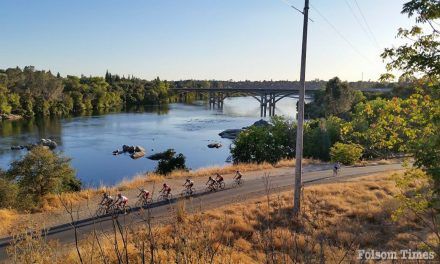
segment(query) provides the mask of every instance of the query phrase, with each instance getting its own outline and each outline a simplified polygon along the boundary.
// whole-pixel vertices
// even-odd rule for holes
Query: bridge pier
[[[260,95],[260,99],[257,98],[257,99],[260,103],[260,116],[262,117],[266,117],[268,113],[270,117],[275,115],[276,101],[277,94],[273,93],[268,93],[270,94],[265,93]]]
[[[261,96],[260,94],[260,101],[259,99],[260,105],[260,116],[263,117],[265,116],[265,105],[267,104],[266,101],[266,96],[262,94]]]
[[[276,95],[273,93],[272,92],[269,96],[269,103],[268,101],[269,107],[269,116],[274,116],[275,114],[276,99]]]
[[[182,92],[184,93],[180,93],[179,96],[179,101],[180,103],[187,102],[188,100],[188,94],[190,93],[186,92]]]
[[[210,109],[214,109],[217,106],[218,109],[223,109],[224,101],[225,97],[222,92],[209,92],[209,103]]]

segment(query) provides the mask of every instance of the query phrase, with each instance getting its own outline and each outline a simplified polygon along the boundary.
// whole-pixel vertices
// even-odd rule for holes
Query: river
[[[42,138],[51,138],[59,144],[57,151],[70,158],[78,176],[86,186],[113,185],[136,174],[154,170],[158,162],[143,158],[133,160],[127,155],[112,156],[112,150],[121,149],[123,144],[143,146],[147,151],[147,156],[171,148],[175,149],[177,153],[183,153],[187,158],[186,163],[189,168],[194,169],[202,167],[217,165],[224,165],[230,153],[229,148],[232,141],[228,139],[223,139],[217,134],[226,129],[239,128],[250,125],[260,119],[260,111],[258,102],[253,97],[235,97],[225,99],[223,110],[209,109],[205,102],[199,101],[189,104],[176,103],[168,105],[165,109],[153,108],[149,110],[140,112],[124,112],[101,115],[85,116],[57,119],[40,119],[13,121],[0,121],[0,168],[7,169],[12,161],[17,160],[25,154],[25,150],[18,151],[9,149],[14,145],[23,145],[36,142]],[[276,114],[293,118],[296,114],[296,99],[286,98],[277,103]],[[220,142],[224,147],[217,149],[209,149],[206,145],[212,142]]]

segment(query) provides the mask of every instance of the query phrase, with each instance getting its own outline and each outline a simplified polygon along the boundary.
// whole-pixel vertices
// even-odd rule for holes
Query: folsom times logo
[[[357,258],[363,260],[399,260],[397,259],[404,260],[433,260],[435,257],[435,253],[428,251],[413,251],[409,249],[397,251],[389,251],[367,250],[357,250],[357,254],[358,254]]]

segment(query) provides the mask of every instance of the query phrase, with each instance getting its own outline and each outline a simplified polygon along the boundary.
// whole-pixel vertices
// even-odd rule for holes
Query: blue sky
[[[0,68],[31,65],[63,74],[104,75],[105,71],[151,79],[158,76],[164,79],[279,80],[299,80],[302,25],[302,16],[281,0],[85,0],[41,0],[37,1],[19,0],[0,0]],[[337,76],[345,80],[358,80],[362,78],[376,80],[384,70],[384,65],[379,56],[383,48],[398,44],[395,35],[399,27],[409,26],[412,22],[400,13],[404,0],[356,0],[374,36],[368,36],[368,30],[354,0],[311,0],[312,6],[310,16],[314,21],[309,27],[307,79],[327,79]],[[326,17],[351,44],[345,42],[316,11],[313,7]],[[302,9],[303,1],[295,0],[285,0]],[[357,20],[350,10],[349,5],[356,13]]]

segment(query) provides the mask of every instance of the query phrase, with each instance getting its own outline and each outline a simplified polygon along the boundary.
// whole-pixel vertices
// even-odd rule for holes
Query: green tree
[[[258,163],[267,162],[274,164],[285,158],[293,158],[295,153],[295,146],[296,124],[280,117],[273,117],[270,126],[253,126],[241,132],[235,140],[231,152],[234,162],[252,163]]]
[[[434,100],[430,95],[414,94],[407,99],[394,98],[390,100],[380,98],[357,105],[352,115],[352,120],[343,125],[341,133],[344,142],[360,144],[365,147],[365,154],[370,157],[388,157],[397,153],[411,153],[411,146],[420,139],[422,135],[430,136],[434,133],[438,116],[439,100]]]
[[[305,126],[304,139],[304,157],[313,158],[326,161],[330,160],[330,148],[337,142],[341,140],[340,132],[343,120],[337,117],[332,116],[326,119],[322,118],[308,121]]]
[[[351,110],[353,106],[360,102],[365,100],[365,97],[361,91],[357,91],[351,88],[347,82],[342,82],[337,76],[327,82],[324,91],[319,91],[315,92],[314,97],[314,101],[306,105],[305,109],[306,115],[310,118],[315,118],[333,116],[348,118],[347,114]]]
[[[185,164],[186,160],[186,157],[181,153],[180,153],[176,156],[172,155],[174,156],[168,157],[170,156],[165,156],[161,159],[159,161],[155,172],[163,175],[166,175],[170,173],[175,170],[185,170],[187,169]],[[167,153],[171,153],[170,149]]]
[[[152,84],[151,88],[146,90],[146,92],[145,99],[147,103],[165,103],[168,98],[168,94],[169,84],[166,82],[162,81],[158,78],[156,78],[152,83]]]
[[[338,142],[331,147],[330,152],[331,160],[335,162],[339,162],[345,165],[354,165],[361,158],[363,151],[363,147],[357,144],[346,144]]]
[[[423,89],[430,100],[431,111],[423,116],[415,115],[420,120],[425,120],[427,124],[426,129],[418,129],[417,135],[413,140],[405,141],[405,145],[409,153],[413,154],[415,158],[415,165],[426,170],[436,181],[436,186],[440,187],[440,141],[438,135],[440,128],[439,98],[440,90],[440,30],[435,20],[440,18],[440,2],[437,0],[411,0],[404,4],[402,12],[410,17],[415,17],[416,24],[409,29],[399,29],[398,33],[398,37],[404,40],[406,43],[396,48],[387,48],[382,54],[382,58],[388,61],[387,70],[390,72],[394,70],[402,72],[402,76],[409,76],[409,78],[414,78],[414,76],[422,76],[423,86],[416,82],[416,86]],[[420,122],[416,122],[409,131],[417,131],[417,126]],[[389,73],[384,75],[384,78],[392,76]],[[426,33],[423,28],[427,29]]]
[[[8,99],[8,91],[1,83],[0,85],[0,115],[3,114],[10,114],[12,109]]]
[[[389,71],[397,70],[408,76],[425,75],[438,80],[440,77],[440,30],[435,20],[440,18],[440,2],[437,0],[413,0],[404,4],[402,12],[410,17],[415,16],[416,24],[409,29],[399,28],[397,36],[406,43],[396,48],[387,48],[381,55],[384,60],[388,60],[387,69]],[[393,75],[385,74],[383,78],[393,77]],[[422,27],[428,28],[428,34],[423,31]]]
[[[70,160],[64,157],[60,157],[55,153],[41,146],[37,146],[30,151],[28,153],[23,159],[13,162],[8,173],[12,179],[16,182],[19,188],[18,198],[24,203],[20,206],[37,206],[41,205],[42,198],[49,193],[59,193],[69,191],[79,191],[81,187],[81,182],[76,178],[74,169],[70,165]]]
[[[20,102],[21,108],[22,109],[20,114],[22,114],[26,117],[31,117],[34,115],[33,106],[33,101],[32,97],[29,93],[25,93],[27,94],[23,94],[20,98]]]
[[[8,100],[9,104],[11,107],[11,112],[14,113],[20,113],[22,110],[20,103],[20,95],[16,93],[9,93],[8,96]]]
[[[14,207],[16,203],[17,187],[12,181],[8,179],[5,172],[3,172],[0,168],[0,208],[10,208]]]

